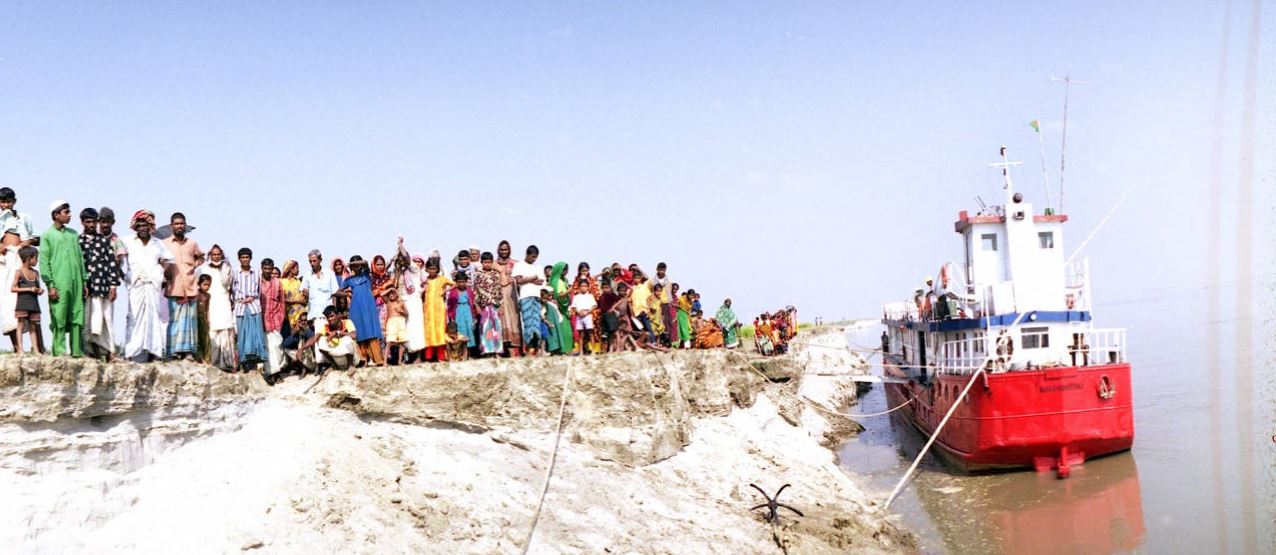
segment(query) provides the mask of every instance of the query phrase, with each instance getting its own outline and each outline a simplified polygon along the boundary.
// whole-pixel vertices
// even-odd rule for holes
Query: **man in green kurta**
[[[53,225],[41,235],[39,264],[41,277],[48,289],[49,317],[53,343],[51,351],[55,357],[66,353],[68,332],[71,355],[76,358],[82,356],[81,334],[84,316],[85,268],[77,232],[65,226],[71,221],[71,211],[68,203],[59,200],[50,205]]]

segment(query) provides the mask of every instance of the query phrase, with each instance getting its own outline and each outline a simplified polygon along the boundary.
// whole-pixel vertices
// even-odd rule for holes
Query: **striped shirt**
[[[257,272],[252,270],[246,271],[239,270],[234,273],[232,284],[232,298],[234,305],[234,316],[239,317],[247,314],[254,315],[260,313],[260,284]],[[250,303],[243,303],[247,299],[252,299]]]

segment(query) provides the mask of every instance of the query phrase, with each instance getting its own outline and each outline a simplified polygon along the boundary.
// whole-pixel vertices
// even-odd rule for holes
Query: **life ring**
[[[1066,304],[1069,311],[1075,307],[1075,295],[1072,293],[1068,293],[1066,296]]]
[[[1098,389],[1098,396],[1102,399],[1111,399],[1116,393],[1116,388],[1113,386],[1109,377],[1105,375],[1100,378]]]

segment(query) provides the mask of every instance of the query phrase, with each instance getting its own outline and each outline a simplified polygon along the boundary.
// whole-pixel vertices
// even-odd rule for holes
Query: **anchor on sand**
[[[788,505],[778,502],[778,497],[786,488],[790,487],[790,484],[785,484],[779,488],[774,496],[770,496],[763,490],[755,484],[750,483],[749,485],[760,492],[763,497],[767,500],[767,503],[760,504],[751,508],[750,511],[754,511],[760,508],[767,508],[769,512],[766,517],[766,521],[774,523],[779,520],[778,508],[782,507],[790,510],[800,516],[805,517],[802,512]]]

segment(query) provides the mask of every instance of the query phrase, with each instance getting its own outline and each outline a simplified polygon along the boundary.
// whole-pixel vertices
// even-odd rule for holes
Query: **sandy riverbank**
[[[257,377],[231,376],[194,365],[115,365],[25,357],[0,358],[0,481],[14,486],[0,510],[0,542],[21,552],[240,552],[247,549],[275,553],[355,552],[518,553],[530,527],[552,445],[564,377],[571,377],[557,464],[531,548],[532,553],[778,553],[909,552],[913,538],[870,510],[871,503],[856,484],[836,467],[830,445],[854,430],[846,422],[803,406],[798,394],[835,407],[849,394],[845,382],[803,379],[803,369],[817,363],[799,353],[749,366],[741,356],[718,351],[664,354],[636,353],[594,358],[487,361],[360,371],[353,376],[332,374],[308,392],[313,377],[268,387]],[[748,508],[761,502],[749,482],[771,491],[791,482],[781,499],[806,513],[804,518],[786,512],[780,526],[770,526]]]

